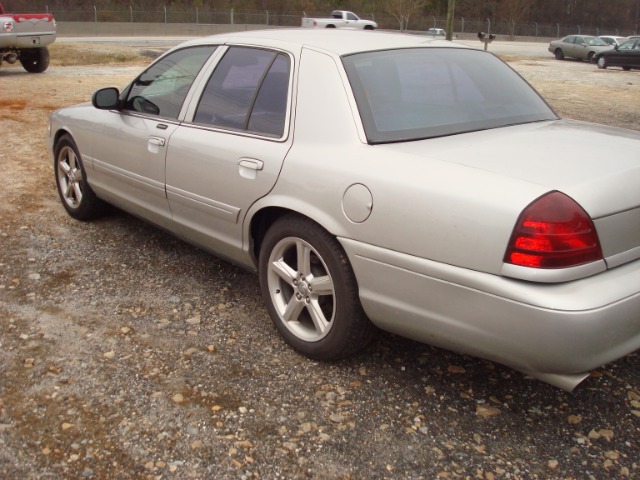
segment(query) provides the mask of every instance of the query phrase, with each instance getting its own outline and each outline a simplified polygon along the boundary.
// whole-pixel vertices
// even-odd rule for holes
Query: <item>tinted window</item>
[[[244,47],[231,47],[220,62],[208,82],[199,103],[194,120],[196,123],[264,134],[279,137],[283,135],[287,109],[290,63],[288,56],[271,51]]]
[[[197,74],[216,48],[215,46],[203,46],[184,49],[171,53],[154,64],[132,83],[126,99],[125,109],[175,119],[177,118],[187,94]]]
[[[344,57],[343,61],[357,102],[369,142],[376,143],[413,140],[528,122],[553,119],[557,118],[543,100],[523,79],[504,63],[492,55],[481,51],[447,48],[425,48],[363,53]]]

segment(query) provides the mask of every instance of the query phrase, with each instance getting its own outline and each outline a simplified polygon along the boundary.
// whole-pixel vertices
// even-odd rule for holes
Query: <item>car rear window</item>
[[[362,53],[343,57],[343,61],[360,113],[369,144],[416,140],[523,123],[555,119],[556,115],[539,95],[511,68],[491,54],[474,49],[427,48],[392,50]]]

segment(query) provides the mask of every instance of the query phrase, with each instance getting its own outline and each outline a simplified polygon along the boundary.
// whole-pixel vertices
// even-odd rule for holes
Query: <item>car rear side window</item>
[[[344,56],[343,62],[355,96],[369,143],[379,143],[415,140],[534,121],[548,120],[557,118],[541,97],[511,68],[489,53],[467,49],[441,48],[421,48],[372,52]]]
[[[213,46],[199,46],[179,50],[172,53],[159,60],[143,73],[131,84],[124,109],[173,119],[177,119],[187,94],[194,80],[204,64],[217,47]]]
[[[204,90],[195,114],[194,123],[214,126],[233,130],[246,131],[279,138],[283,135],[287,112],[290,70],[290,60],[287,55],[273,51],[244,47],[231,47],[215,69]]]

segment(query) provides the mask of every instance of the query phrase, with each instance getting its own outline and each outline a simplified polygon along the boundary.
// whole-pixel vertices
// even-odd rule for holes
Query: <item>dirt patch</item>
[[[67,217],[57,197],[47,142],[47,118],[53,109],[89,100],[95,88],[126,85],[147,62],[137,49],[87,44],[82,46],[56,45],[52,50],[53,66],[43,74],[26,74],[18,65],[2,69],[0,176],[3,180],[0,234],[0,478],[287,478],[346,479],[355,478],[476,478],[480,479],[627,478],[640,476],[640,358],[634,354],[599,370],[571,395],[500,366],[383,334],[364,354],[334,365],[304,359],[286,347],[271,325],[261,301],[256,277],[118,211],[94,223],[81,223]],[[640,71],[600,70],[583,62],[517,59],[511,65],[540,90],[560,115],[640,130]]]

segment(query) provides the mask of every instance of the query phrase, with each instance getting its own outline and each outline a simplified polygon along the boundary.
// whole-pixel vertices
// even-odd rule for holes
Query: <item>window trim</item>
[[[286,142],[291,137],[291,127],[293,123],[294,99],[294,88],[295,74],[297,67],[295,56],[289,51],[275,47],[267,47],[241,43],[228,43],[220,46],[212,56],[216,59],[208,63],[200,72],[202,78],[195,80],[198,82],[197,89],[190,93],[189,104],[184,113],[183,126],[209,131],[282,143]],[[287,104],[283,132],[283,136],[277,137],[250,131],[193,122],[195,117],[199,103],[208,82],[221,61],[229,50],[234,47],[251,48],[275,53],[274,62],[278,58],[278,54],[285,54],[289,60],[289,82],[287,94]],[[259,89],[255,92],[257,97]],[[269,72],[267,68],[265,75]]]

